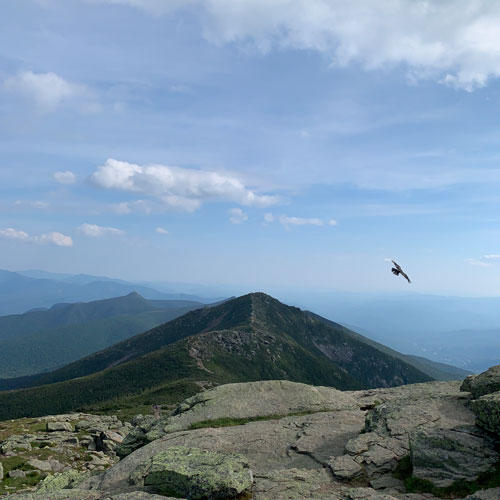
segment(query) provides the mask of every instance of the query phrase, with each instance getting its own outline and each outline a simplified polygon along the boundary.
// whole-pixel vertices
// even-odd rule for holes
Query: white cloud
[[[123,202],[112,204],[112,208],[115,213],[119,215],[124,215],[129,214],[135,212],[142,212],[146,214],[150,214],[152,210],[151,204],[143,200],[137,200],[135,201],[127,202]]]
[[[53,111],[64,103],[76,103],[78,108],[85,112],[94,112],[98,110],[98,106],[92,94],[86,86],[69,82],[53,72],[43,73],[35,73],[30,71],[26,71],[7,78],[4,82],[5,89],[23,94],[34,100],[34,101],[41,110],[46,112]]]
[[[169,232],[165,229],[161,227],[157,227],[156,230],[156,231],[158,234],[167,235],[168,233]]]
[[[338,224],[336,220],[332,219],[331,218],[328,222],[328,225],[335,226]]]
[[[147,195],[160,200],[165,206],[191,212],[199,208],[204,201],[230,201],[247,206],[267,206],[277,202],[277,197],[266,195],[260,195],[249,189],[238,179],[229,175],[215,172],[160,165],[154,165],[142,166],[112,159],[108,159],[90,178],[98,186],[109,189],[114,189]]]
[[[6,229],[0,230],[0,237],[15,240],[35,243],[40,244],[53,244],[57,246],[68,247],[73,246],[73,241],[71,237],[58,232],[52,232],[43,234],[39,236],[32,236],[23,231],[12,228],[8,228]]]
[[[318,218],[305,218],[292,216],[282,215],[276,216],[271,213],[266,213],[264,216],[265,223],[271,223],[276,221],[288,229],[292,226],[303,226],[307,225],[318,226],[323,226],[324,222]]]
[[[25,207],[29,207],[34,208],[45,209],[49,207],[51,205],[47,202],[36,200],[16,200],[14,204],[16,205],[14,206]]]
[[[83,223],[85,224],[80,225],[77,229],[87,236],[92,237],[101,237],[109,234],[120,235],[125,233],[121,230],[116,228],[110,227],[106,227],[100,226],[93,224]]]
[[[490,267],[491,265],[491,263],[480,260],[473,258],[468,258],[464,261],[471,265],[475,266],[484,267]]]
[[[54,177],[55,181],[61,184],[70,185],[75,183],[76,181],[76,176],[73,172],[69,171],[58,171],[53,174],[53,179]]]
[[[12,228],[8,228],[6,229],[0,230],[0,237],[4,238],[9,239],[24,241],[28,241],[31,239],[28,233]]]
[[[333,66],[346,66],[350,64],[360,64],[367,70],[398,66],[406,68],[409,80],[432,79],[443,84],[470,91],[487,84],[488,79],[500,77],[500,3],[489,0],[476,0],[469,2],[418,0],[394,0],[379,2],[368,0],[349,1],[345,0],[251,0],[93,0],[109,3],[130,5],[157,14],[168,14],[179,8],[189,8],[199,17],[204,35],[209,41],[218,44],[230,43],[251,44],[264,53],[274,49],[313,50],[325,55]]]
[[[229,219],[231,223],[236,224],[240,224],[248,220],[248,215],[240,208],[233,208],[228,211],[229,216],[231,217]]]
[[[483,256],[484,259],[493,260],[500,260],[500,254],[488,254]]]
[[[278,221],[282,224],[286,226],[290,226],[291,225],[296,226],[307,225],[322,226],[323,222],[318,218],[310,218],[292,217],[284,215],[278,216]]]
[[[66,247],[73,247],[73,241],[71,237],[63,234],[59,232],[51,232],[43,235],[37,238],[40,243],[51,243],[57,246]]]

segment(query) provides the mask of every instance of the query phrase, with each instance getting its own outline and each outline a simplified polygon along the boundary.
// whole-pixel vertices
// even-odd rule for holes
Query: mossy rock
[[[181,447],[172,447],[152,457],[138,466],[130,476],[130,482],[159,494],[168,496],[185,497],[193,500],[207,498],[214,499],[224,499],[233,497],[250,488],[253,482],[253,475],[245,458],[238,455],[229,455],[197,448]]]
[[[51,492],[66,489],[70,489],[74,488],[89,477],[90,473],[86,472],[82,472],[75,470],[70,470],[68,471],[54,475],[48,475],[40,484],[38,491],[41,492]]]
[[[471,402],[471,407],[476,415],[476,424],[490,432],[495,434],[500,438],[500,391],[491,394],[485,395]]]
[[[476,376],[471,378],[469,382],[464,385],[471,393],[473,398],[476,399],[484,395],[500,391],[500,364],[495,366],[491,367],[486,371]]]

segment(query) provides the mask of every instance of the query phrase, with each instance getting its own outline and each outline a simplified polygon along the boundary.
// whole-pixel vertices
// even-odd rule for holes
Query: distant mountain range
[[[147,300],[134,291],[126,296],[86,303],[64,304],[56,304],[49,309],[32,311],[19,315],[11,315],[0,317],[0,378],[16,377],[50,371],[121,341],[205,305],[199,302],[182,300]],[[3,385],[0,379],[0,390]]]
[[[170,300],[186,300],[204,303],[211,303],[222,299],[221,297],[211,299],[187,294],[162,292],[150,287],[115,279],[88,275],[70,275],[44,272],[35,270],[19,272],[0,270],[0,315],[17,314],[23,313],[32,309],[48,308],[57,303],[86,302],[122,296],[135,291],[147,299]]]
[[[28,389],[0,393],[0,419],[64,412],[84,407],[117,404],[131,398],[136,401],[175,402],[201,389],[199,384],[218,384],[230,382],[273,379],[285,379],[319,385],[327,385],[342,389],[356,389],[376,387],[389,387],[403,384],[430,381],[431,377],[399,358],[378,349],[344,327],[297,308],[288,306],[262,293],[255,293],[233,299],[216,306],[194,310],[178,318],[73,363],[47,376],[44,381],[54,383]]]
[[[500,297],[463,297],[428,295],[413,293],[390,294],[386,293],[371,294],[367,293],[336,293],[304,292],[293,294],[284,294],[283,300],[312,310],[322,316],[338,322],[364,335],[398,351],[456,366],[479,373],[496,364],[500,364]]]

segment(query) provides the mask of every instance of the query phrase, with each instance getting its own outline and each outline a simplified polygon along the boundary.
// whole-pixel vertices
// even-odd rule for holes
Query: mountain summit
[[[0,394],[0,419],[21,416],[19,409],[21,399],[29,398],[30,406],[23,411],[31,416],[49,413],[66,411],[130,395],[138,395],[153,390],[158,398],[165,396],[170,401],[174,392],[178,399],[198,391],[200,383],[216,385],[229,382],[282,379],[318,385],[327,385],[343,390],[380,387],[390,387],[410,383],[429,381],[431,378],[410,365],[357,339],[344,327],[321,319],[311,313],[286,305],[263,293],[252,293],[215,306],[198,309],[67,366],[53,373],[52,382],[62,382],[31,389]]]

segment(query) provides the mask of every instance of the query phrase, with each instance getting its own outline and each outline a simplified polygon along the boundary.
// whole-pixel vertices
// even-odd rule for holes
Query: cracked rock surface
[[[125,456],[142,445],[160,438],[170,433],[187,429],[193,424],[225,418],[236,419],[244,419],[261,418],[267,416],[283,416],[295,413],[308,412],[333,411],[351,409],[359,410],[358,403],[346,393],[329,387],[318,387],[286,381],[263,381],[241,384],[226,384],[204,392],[199,393],[181,403],[178,407],[170,416],[157,420],[150,418],[140,421],[138,426],[126,438],[117,451],[121,456]],[[240,389],[245,386],[243,395]]]
[[[165,419],[136,418],[134,430],[123,441],[131,443],[131,434],[139,447],[108,469],[75,484],[76,489],[51,492],[49,496],[40,490],[24,496],[6,497],[10,500],[154,500],[168,497],[156,496],[158,484],[145,479],[161,461],[161,470],[169,470],[176,460],[168,459],[181,449],[197,449],[195,454],[186,453],[186,469],[192,470],[195,455],[199,457],[207,453],[220,457],[221,464],[228,457],[240,456],[253,482],[247,489],[253,500],[438,500],[430,493],[407,493],[403,482],[392,474],[402,459],[413,460],[413,475],[442,486],[459,479],[470,481],[497,462],[497,437],[476,425],[476,416],[470,408],[471,394],[460,390],[461,382],[433,382],[393,388],[343,392],[332,389],[280,381],[266,381],[221,386],[188,399]],[[500,500],[499,489],[492,488],[469,495],[466,500]],[[201,423],[200,429],[189,427]]]

